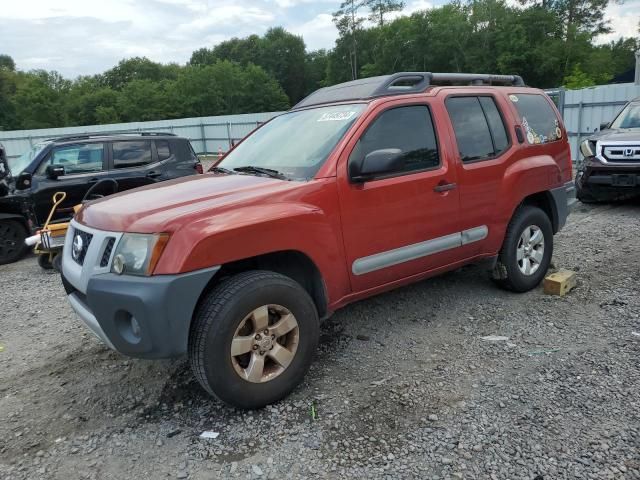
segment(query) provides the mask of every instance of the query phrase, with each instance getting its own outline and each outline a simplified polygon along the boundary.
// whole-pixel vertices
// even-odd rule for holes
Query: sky
[[[0,0],[0,53],[11,54],[20,70],[40,69],[57,70],[67,78],[98,73],[113,67],[121,59],[136,56],[145,56],[155,61],[185,63],[196,48],[210,47],[226,39],[264,33],[269,27],[281,26],[294,33],[303,36],[308,49],[332,48],[337,35],[331,15],[339,6],[340,0],[58,0]],[[635,36],[640,15],[640,0],[627,0],[620,4],[612,2],[606,13],[614,32],[599,38],[599,43],[625,36]],[[406,0],[405,14],[443,4],[444,0]]]

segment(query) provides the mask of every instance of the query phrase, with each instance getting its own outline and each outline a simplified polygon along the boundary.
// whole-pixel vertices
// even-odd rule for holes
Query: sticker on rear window
[[[515,103],[518,102],[518,97],[516,95],[512,94],[510,94],[509,97],[510,100]]]
[[[346,112],[329,112],[323,113],[321,117],[317,120],[318,122],[333,121],[346,121],[352,118],[356,113],[355,111],[348,111]]]

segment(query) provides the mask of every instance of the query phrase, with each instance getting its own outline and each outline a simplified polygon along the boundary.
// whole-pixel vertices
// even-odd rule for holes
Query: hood
[[[298,188],[306,183],[247,175],[233,175],[205,174],[177,179],[123,192],[88,204],[76,215],[76,220],[85,225],[102,230],[143,233],[172,232],[179,228],[187,217],[195,217],[209,215],[239,206],[254,203],[278,193]]]
[[[589,137],[589,140],[606,142],[609,141],[615,141],[636,142],[640,143],[640,128],[633,128],[631,129],[608,129],[600,131]]]

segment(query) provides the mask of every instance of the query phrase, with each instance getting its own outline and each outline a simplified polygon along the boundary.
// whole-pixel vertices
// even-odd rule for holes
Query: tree
[[[361,27],[364,20],[359,14],[359,10],[364,6],[364,0],[346,0],[341,3],[339,10],[333,13],[333,20],[341,37],[348,37],[350,46],[349,57],[349,62],[351,69],[351,79],[356,80],[358,76],[357,32]]]
[[[592,86],[596,85],[596,82],[584,72],[581,69],[579,64],[575,64],[571,73],[571,74],[565,77],[563,81],[563,86],[567,89],[578,89]]]
[[[370,9],[369,21],[376,23],[381,27],[384,26],[384,16],[388,13],[399,11],[403,9],[405,5],[404,1],[392,0],[364,0],[364,5]]]
[[[0,70],[7,70],[12,72],[15,71],[15,63],[12,57],[8,55],[4,54],[0,54]]]
[[[301,37],[292,34],[280,27],[268,29],[263,37],[252,35],[243,39],[235,38],[222,42],[211,49],[202,48],[196,51],[191,56],[190,65],[212,65],[219,61],[230,61],[246,68],[250,64],[259,66],[276,78],[288,96],[291,103],[295,103],[307,93],[305,87],[305,73],[306,47]]]
[[[26,74],[22,73],[17,76],[16,89],[13,101],[15,112],[15,123],[14,128],[29,129],[44,128],[62,126],[66,124],[66,118],[64,114],[64,109],[60,107],[63,99],[60,91],[56,91],[49,83],[51,79],[47,72],[40,71]]]
[[[176,73],[175,66],[169,65],[164,65],[152,61],[144,57],[136,57],[129,59],[121,60],[118,65],[103,73],[100,77],[105,86],[107,86],[115,90],[119,90],[133,80],[141,80],[160,81],[166,79],[175,79]]]

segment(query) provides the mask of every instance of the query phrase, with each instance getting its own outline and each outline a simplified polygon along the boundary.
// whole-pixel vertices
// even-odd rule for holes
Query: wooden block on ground
[[[563,269],[551,274],[546,277],[543,282],[544,290],[546,294],[563,296],[576,286],[577,282],[577,278],[575,272]]]

